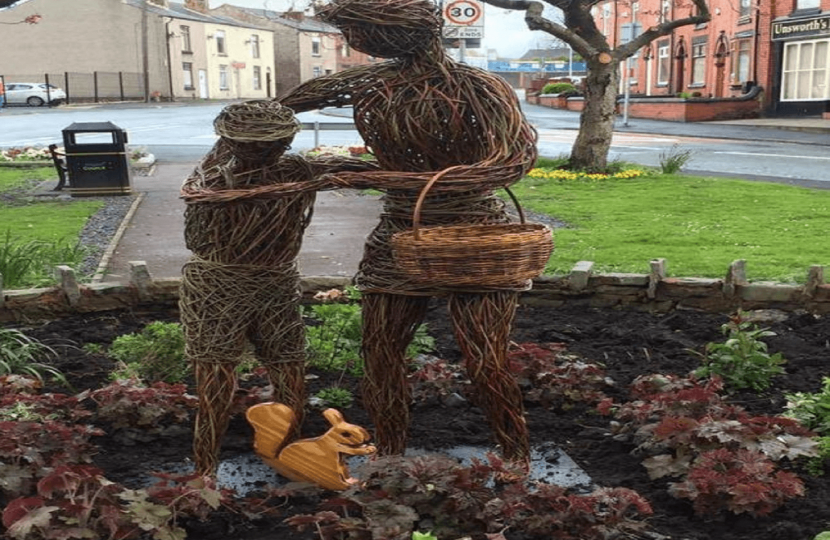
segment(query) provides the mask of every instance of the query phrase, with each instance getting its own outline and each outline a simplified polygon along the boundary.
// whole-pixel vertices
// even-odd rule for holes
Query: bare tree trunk
[[[574,169],[600,172],[606,170],[608,153],[610,149],[615,118],[619,76],[618,64],[612,61],[604,62],[594,60],[588,62],[588,73],[584,85],[584,108],[580,117],[580,131],[571,151],[570,166]]]

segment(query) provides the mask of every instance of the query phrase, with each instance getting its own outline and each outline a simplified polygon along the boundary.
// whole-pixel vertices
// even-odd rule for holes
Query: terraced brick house
[[[631,96],[674,96],[718,99],[745,96],[752,92],[760,102],[762,112],[768,114],[801,114],[818,115],[830,113],[830,0],[709,0],[711,21],[705,24],[682,27],[645,47],[621,69],[621,95],[627,79]],[[594,19],[612,44],[621,43],[658,22],[688,16],[695,7],[692,3],[673,0],[601,0],[594,8]]]

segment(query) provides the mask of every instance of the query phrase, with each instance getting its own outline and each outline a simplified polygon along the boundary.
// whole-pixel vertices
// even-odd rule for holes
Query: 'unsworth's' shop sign
[[[830,35],[830,15],[822,15],[817,17],[793,19],[773,22],[772,27],[772,40],[781,40],[809,36]]]

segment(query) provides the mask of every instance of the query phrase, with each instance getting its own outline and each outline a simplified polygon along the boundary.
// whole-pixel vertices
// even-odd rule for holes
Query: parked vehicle
[[[6,104],[17,105],[41,106],[45,104],[54,105],[60,104],[66,100],[66,93],[61,89],[53,85],[44,83],[10,82],[5,85],[6,95]]]

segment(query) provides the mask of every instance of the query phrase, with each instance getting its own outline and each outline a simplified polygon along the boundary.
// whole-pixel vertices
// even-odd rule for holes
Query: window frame
[[[182,62],[183,82],[183,86],[184,90],[195,90],[193,72],[193,62]]]
[[[827,64],[827,59],[830,54],[830,37],[823,39],[815,39],[789,42],[785,43],[782,57],[781,84],[780,98],[781,102],[825,101],[830,99],[830,68]],[[807,85],[809,96],[803,97],[798,91],[804,75],[810,77]],[[809,47],[811,49],[809,66],[802,68],[802,58],[803,50]],[[821,65],[816,65],[816,51],[823,45],[823,53],[825,62]],[[789,63],[790,55],[787,49],[798,47],[794,59],[795,69],[790,69]],[[797,93],[791,97],[785,97],[790,85],[789,80],[792,76],[794,80],[791,86]],[[814,91],[817,86],[823,87],[823,94],[814,97]],[[821,73],[819,80],[824,79],[819,83],[815,82],[818,73]]]
[[[321,38],[318,36],[313,36],[311,39],[311,56],[321,56],[322,52],[322,47]]]
[[[224,30],[215,30],[214,36],[216,43],[217,50],[217,54],[221,56],[227,56],[226,40],[226,36]]]
[[[702,87],[706,85],[706,79],[708,59],[708,41],[706,37],[693,38],[691,46],[691,52],[690,80],[689,87]],[[698,70],[701,71],[698,78]]]
[[[252,84],[254,90],[262,90],[262,85],[261,66],[253,66],[252,73]]]
[[[219,89],[225,91],[229,90],[230,88],[229,74],[228,65],[221,64],[217,67],[219,67],[219,74],[218,79]]]
[[[730,75],[731,84],[734,86],[742,85],[750,80],[752,64],[752,56],[751,54],[752,42],[751,38],[742,38],[733,40],[730,58],[731,58]],[[745,60],[745,70],[743,64],[742,60]],[[742,76],[745,71],[745,77]]]
[[[251,54],[252,58],[256,59],[260,59],[260,37],[256,34],[252,34],[250,38]]]
[[[752,0],[739,0],[738,4],[739,12],[739,19],[742,21],[751,17],[752,11]]]
[[[821,0],[795,0],[795,11],[812,11],[821,9]],[[811,5],[805,5],[809,3]]]
[[[656,86],[661,87],[669,86],[668,85],[670,81],[671,65],[672,56],[671,55],[671,45],[669,40],[664,40],[657,43],[657,60],[655,69],[657,69]]]
[[[179,27],[182,39],[182,53],[192,53],[192,43],[190,31],[190,27],[186,25],[181,25]]]

